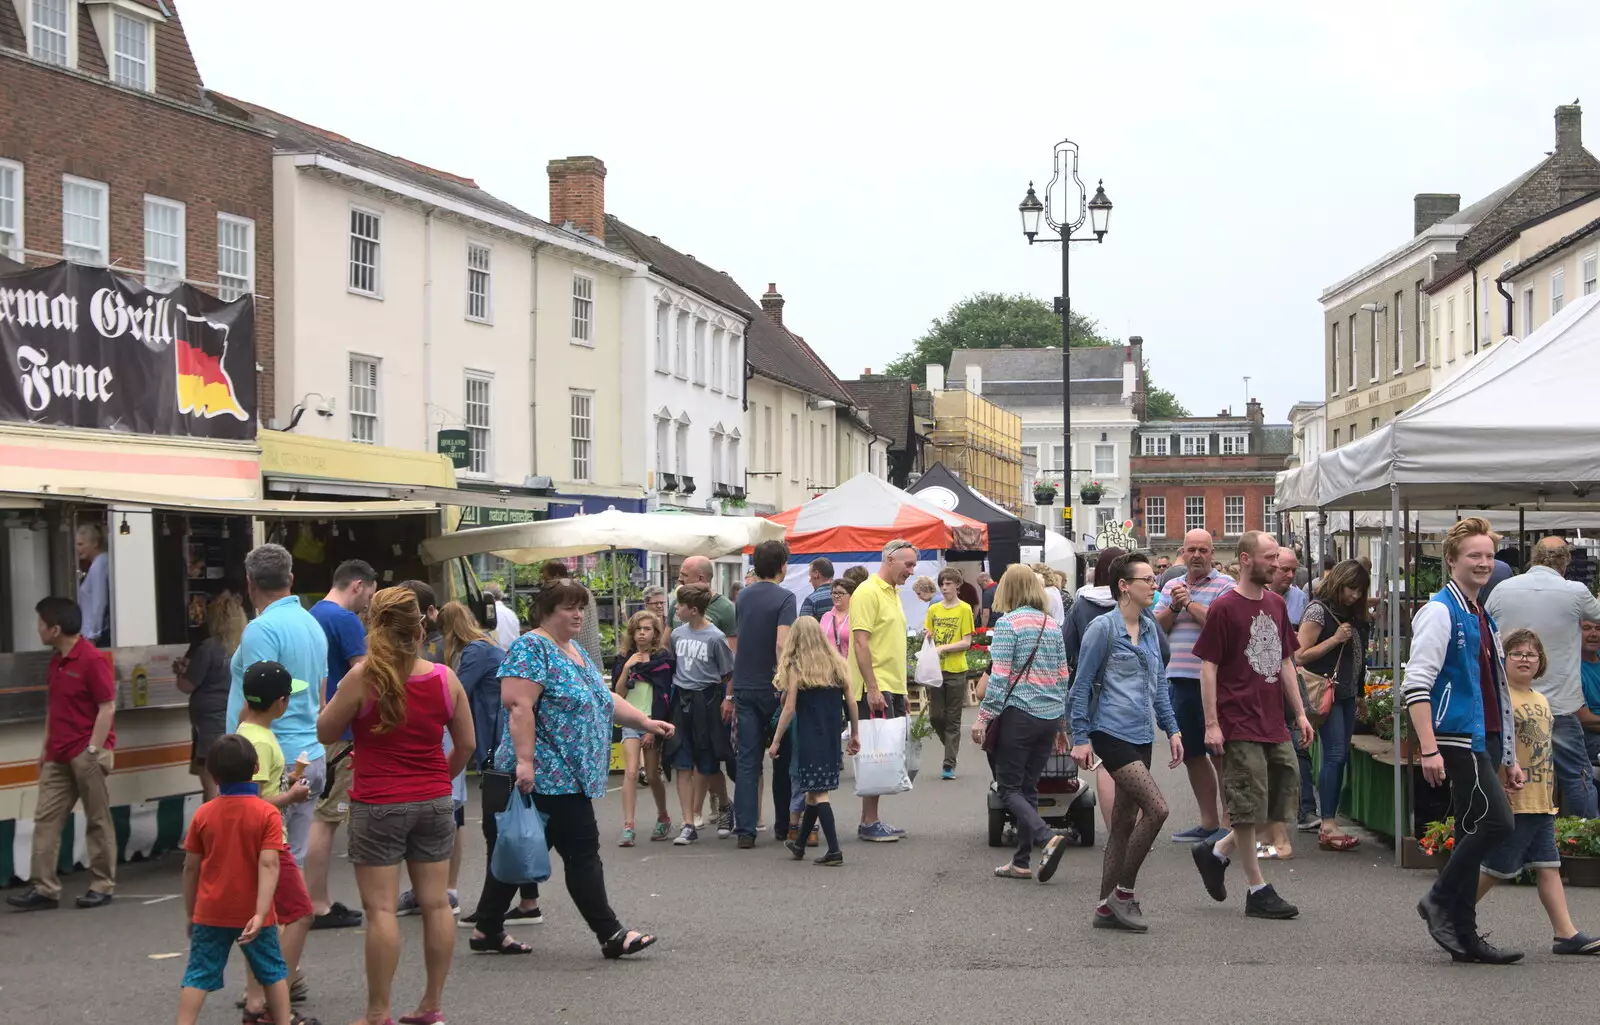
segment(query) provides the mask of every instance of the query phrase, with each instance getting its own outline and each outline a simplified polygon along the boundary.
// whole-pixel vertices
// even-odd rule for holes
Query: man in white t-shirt
[[[514,612],[505,601],[505,594],[498,584],[491,583],[484,587],[484,595],[494,603],[496,624],[495,628],[496,642],[501,648],[509,650],[510,645],[522,634],[520,621]]]

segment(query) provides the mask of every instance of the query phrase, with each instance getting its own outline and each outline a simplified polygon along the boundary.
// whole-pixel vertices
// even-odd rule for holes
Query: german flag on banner
[[[176,326],[177,336],[173,345],[176,361],[178,412],[209,418],[225,415],[244,421],[248,419],[248,414],[238,400],[233,382],[224,367],[224,359],[227,349],[227,326],[196,315],[180,306]]]

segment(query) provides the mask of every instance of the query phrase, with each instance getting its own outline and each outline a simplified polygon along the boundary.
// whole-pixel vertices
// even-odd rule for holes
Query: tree
[[[1145,400],[1145,419],[1150,420],[1166,419],[1191,415],[1189,411],[1177,398],[1173,392],[1155,385],[1150,373],[1148,359],[1144,359]]]
[[[1050,304],[1025,294],[978,293],[955,303],[944,316],[933,321],[928,332],[916,340],[912,349],[886,366],[885,374],[925,384],[925,367],[930,364],[948,366],[953,350],[964,348],[1043,348],[1061,345],[1061,320]],[[1074,310],[1071,315],[1071,338],[1073,347],[1090,347],[1114,344],[1115,340],[1102,335],[1097,321]]]

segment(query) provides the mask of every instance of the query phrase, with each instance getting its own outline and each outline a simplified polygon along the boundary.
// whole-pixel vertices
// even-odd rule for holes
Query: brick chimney
[[[1247,419],[1254,424],[1259,425],[1264,423],[1264,414],[1262,406],[1258,400],[1252,398],[1247,401],[1246,413]]]
[[[1582,150],[1581,127],[1582,107],[1575,103],[1559,106],[1555,109],[1555,153],[1557,157],[1566,158],[1578,156]]]
[[[783,323],[783,317],[784,297],[777,291],[775,283],[769,283],[768,289],[761,299],[761,306],[768,318],[781,327]]]
[[[1419,235],[1435,224],[1459,212],[1461,199],[1460,194],[1440,194],[1424,193],[1414,195],[1414,220],[1413,235]]]
[[[574,156],[563,159],[551,160],[547,165],[550,205],[549,220],[557,226],[570,225],[581,233],[603,240],[605,207],[604,194],[605,166],[601,160],[592,156]]]

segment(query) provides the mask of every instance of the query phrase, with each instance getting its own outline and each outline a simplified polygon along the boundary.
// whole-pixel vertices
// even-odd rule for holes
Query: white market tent
[[[762,517],[745,517],[645,514],[608,510],[599,513],[545,521],[474,528],[425,540],[420,549],[425,562],[432,564],[464,556],[492,553],[517,564],[528,564],[604,551],[637,549],[679,556],[703,556],[713,558],[738,552],[763,541],[784,539],[784,527]]]

